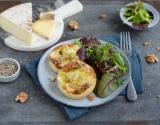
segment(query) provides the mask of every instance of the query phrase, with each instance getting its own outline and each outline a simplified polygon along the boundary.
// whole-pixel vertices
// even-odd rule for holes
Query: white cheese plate
[[[24,42],[26,40],[23,36],[23,40],[20,39],[10,34],[5,38],[2,39],[4,39],[4,43],[9,47],[20,51],[37,51],[45,49],[51,46],[57,42],[58,42],[61,37],[63,33],[64,28],[64,24],[63,20],[68,17],[78,13],[83,10],[83,5],[78,1],[80,0],[73,0],[65,4],[59,8],[53,11],[49,11],[55,15],[55,27],[53,35],[51,39],[49,40],[42,38],[44,37],[39,36],[32,32],[32,44],[30,45]],[[32,12],[28,13],[28,10],[30,10],[32,5],[32,3],[24,3],[26,4],[21,4],[8,9],[9,10],[3,11],[6,12],[10,15],[7,17],[11,20],[9,21],[12,22],[12,20],[16,21],[18,28],[21,29],[23,23],[23,25],[24,25],[22,29],[24,29],[26,22],[28,23],[26,19],[30,18],[32,18],[27,16],[30,16]],[[12,34],[17,35],[22,38],[20,34],[16,33],[19,31],[19,32],[21,31],[22,33],[22,30],[16,30],[16,28],[11,28],[8,24],[7,26],[10,32],[12,29]],[[27,30],[26,29],[23,33],[24,36],[24,32],[28,34],[30,32]],[[16,10],[24,10],[22,15],[20,12]],[[16,19],[15,17],[15,14],[17,14],[18,12],[19,16],[18,15]],[[3,23],[7,21],[3,21],[2,25],[1,26],[1,27],[4,26]],[[30,26],[29,27],[32,31],[32,27]],[[14,10],[15,13],[11,12]],[[23,17],[25,20],[22,20]],[[22,16],[26,16],[25,18]],[[19,8],[21,9],[16,9]],[[11,22],[10,24],[12,25]],[[6,15],[5,13],[4,15]],[[23,22],[25,21],[25,23]],[[26,38],[28,38],[27,36]],[[24,8],[25,7],[27,8]],[[7,32],[6,33],[7,35]]]
[[[51,82],[50,78],[54,77],[55,79],[57,75],[57,74],[51,70],[51,69],[49,66],[48,57],[49,55],[55,47],[59,46],[59,45],[72,43],[74,40],[75,39],[71,40],[65,41],[55,45],[45,52],[43,56],[41,58],[39,62],[38,69],[37,71],[40,84],[43,90],[52,98],[57,101],[70,106],[77,107],[91,107],[101,105],[105,103],[110,101],[119,95],[126,87],[128,83],[130,78],[131,78],[131,70],[129,61],[127,57],[123,52],[123,51],[113,45],[115,50],[121,53],[128,68],[128,72],[124,75],[122,79],[124,79],[124,80],[123,84],[112,93],[108,96],[104,98],[94,97],[96,98],[92,101],[90,101],[86,98],[78,100],[75,100],[65,97],[60,91],[57,84],[58,84],[57,81],[53,83]],[[103,42],[105,41],[99,40]]]
[[[28,44],[15,37],[12,35],[8,36],[10,37],[5,38],[5,40],[4,41],[7,46],[14,49],[22,51],[37,51],[42,50],[51,46],[57,42],[61,37],[63,33],[64,25],[63,18],[62,20],[61,16],[56,15],[55,18],[55,28],[53,36],[51,39],[52,40],[47,40],[43,38],[38,36],[39,35],[34,34],[33,38],[34,37],[35,37],[31,45]]]

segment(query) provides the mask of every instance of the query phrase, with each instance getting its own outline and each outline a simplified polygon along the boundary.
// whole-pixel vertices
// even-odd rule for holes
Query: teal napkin
[[[143,92],[142,72],[141,66],[141,62],[140,57],[137,51],[133,45],[132,46],[132,55],[133,53],[132,57],[129,58],[131,65],[132,73],[132,77],[135,88],[138,94]],[[59,108],[64,114],[67,119],[72,120],[76,119],[85,114],[89,112],[95,108],[78,108],[65,105],[54,100],[53,101]],[[37,67],[40,59],[40,55],[39,57],[37,57],[30,62],[25,65],[25,68],[26,70],[30,75],[34,81],[34,82],[37,86],[38,87],[43,91],[39,82],[39,80],[37,74]],[[112,36],[102,37],[101,39],[105,41],[107,41],[119,47],[119,35],[114,35]],[[126,91],[123,91],[120,95],[124,96],[126,95]]]

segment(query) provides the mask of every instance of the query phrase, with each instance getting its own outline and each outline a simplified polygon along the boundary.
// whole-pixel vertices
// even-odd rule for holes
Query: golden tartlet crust
[[[60,70],[66,65],[71,62],[79,59],[79,58],[76,54],[77,50],[78,52],[79,46],[75,44],[65,44],[63,45],[57,46],[57,47],[53,49],[49,56],[49,65],[51,69],[55,72],[58,72]]]
[[[61,92],[67,97],[73,99],[81,99],[87,96],[92,93],[95,87],[96,83],[96,76],[95,72],[92,67],[85,63],[79,60],[72,62],[63,67],[59,72],[57,78],[58,82],[58,86]],[[84,76],[80,78],[78,77],[76,78],[77,75],[73,73],[74,75],[70,77],[70,79],[65,80],[62,78],[66,78],[68,74],[72,72],[72,71],[76,72],[82,72],[77,74],[79,75],[80,74]],[[74,80],[80,80],[77,84],[73,83]]]

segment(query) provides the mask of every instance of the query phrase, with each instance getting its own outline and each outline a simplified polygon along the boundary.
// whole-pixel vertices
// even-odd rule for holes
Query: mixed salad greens
[[[92,66],[95,71],[97,75],[97,83],[96,87],[94,91],[99,97],[106,97],[119,87],[123,82],[120,78],[123,75],[128,71],[127,67],[121,55],[121,53],[114,51],[113,48],[112,44],[108,43],[103,43],[99,42],[96,38],[92,37],[84,37],[81,39],[77,39],[74,43],[81,47],[77,52],[77,54],[81,60],[82,60],[91,66]]]
[[[135,2],[135,4],[128,6],[126,6],[126,10],[124,16],[126,19],[126,21],[132,22],[133,25],[148,24],[152,21],[153,18],[149,11],[145,9],[144,4],[144,3],[140,1],[136,1],[138,2]]]

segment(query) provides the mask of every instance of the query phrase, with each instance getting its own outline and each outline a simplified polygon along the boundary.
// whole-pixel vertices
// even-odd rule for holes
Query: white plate
[[[69,40],[64,42],[63,42],[56,45],[51,48],[47,51],[46,52],[41,58],[38,67],[38,75],[39,81],[41,85],[41,86],[48,95],[55,100],[62,103],[70,106],[79,107],[91,107],[100,105],[105,103],[111,100],[117,96],[118,96],[120,92],[124,90],[128,83],[129,79],[131,75],[130,64],[128,59],[124,53],[119,49],[116,46],[115,49],[121,53],[124,58],[125,62],[129,68],[129,70],[127,74],[122,78],[125,79],[123,85],[122,85],[109,96],[105,98],[101,98],[97,97],[92,101],[89,101],[89,100],[85,98],[80,100],[73,100],[66,97],[61,93],[57,85],[57,82],[53,83],[51,83],[50,79],[53,75],[55,78],[57,74],[52,71],[49,67],[48,62],[48,57],[51,52],[55,47],[60,45],[63,44],[67,44],[72,42],[75,40]]]
[[[61,37],[63,33],[64,25],[63,19],[59,16],[56,15],[55,18],[55,30],[52,38],[50,39],[52,40],[47,40],[43,38],[38,36],[39,35],[34,34],[34,37],[36,37],[36,40],[33,41],[32,45],[29,45],[22,41],[11,35],[4,40],[6,45],[11,48],[22,51],[35,51],[42,50],[51,46],[57,42]]]
[[[51,46],[57,42],[61,37],[63,33],[64,28],[64,24],[63,19],[67,18],[78,13],[83,10],[83,6],[80,2],[79,0],[73,0],[69,2],[68,3],[61,6],[55,10],[49,12],[55,14],[55,30],[52,38],[50,39],[52,40],[47,40],[35,34],[33,38],[37,38],[33,41],[32,45],[29,45],[13,36],[14,35],[11,35],[8,37],[4,39],[6,45],[11,48],[22,51],[37,51],[45,49]],[[57,2],[56,0],[55,3],[59,4],[58,0]],[[16,6],[22,6],[20,5],[22,4],[18,5]]]

